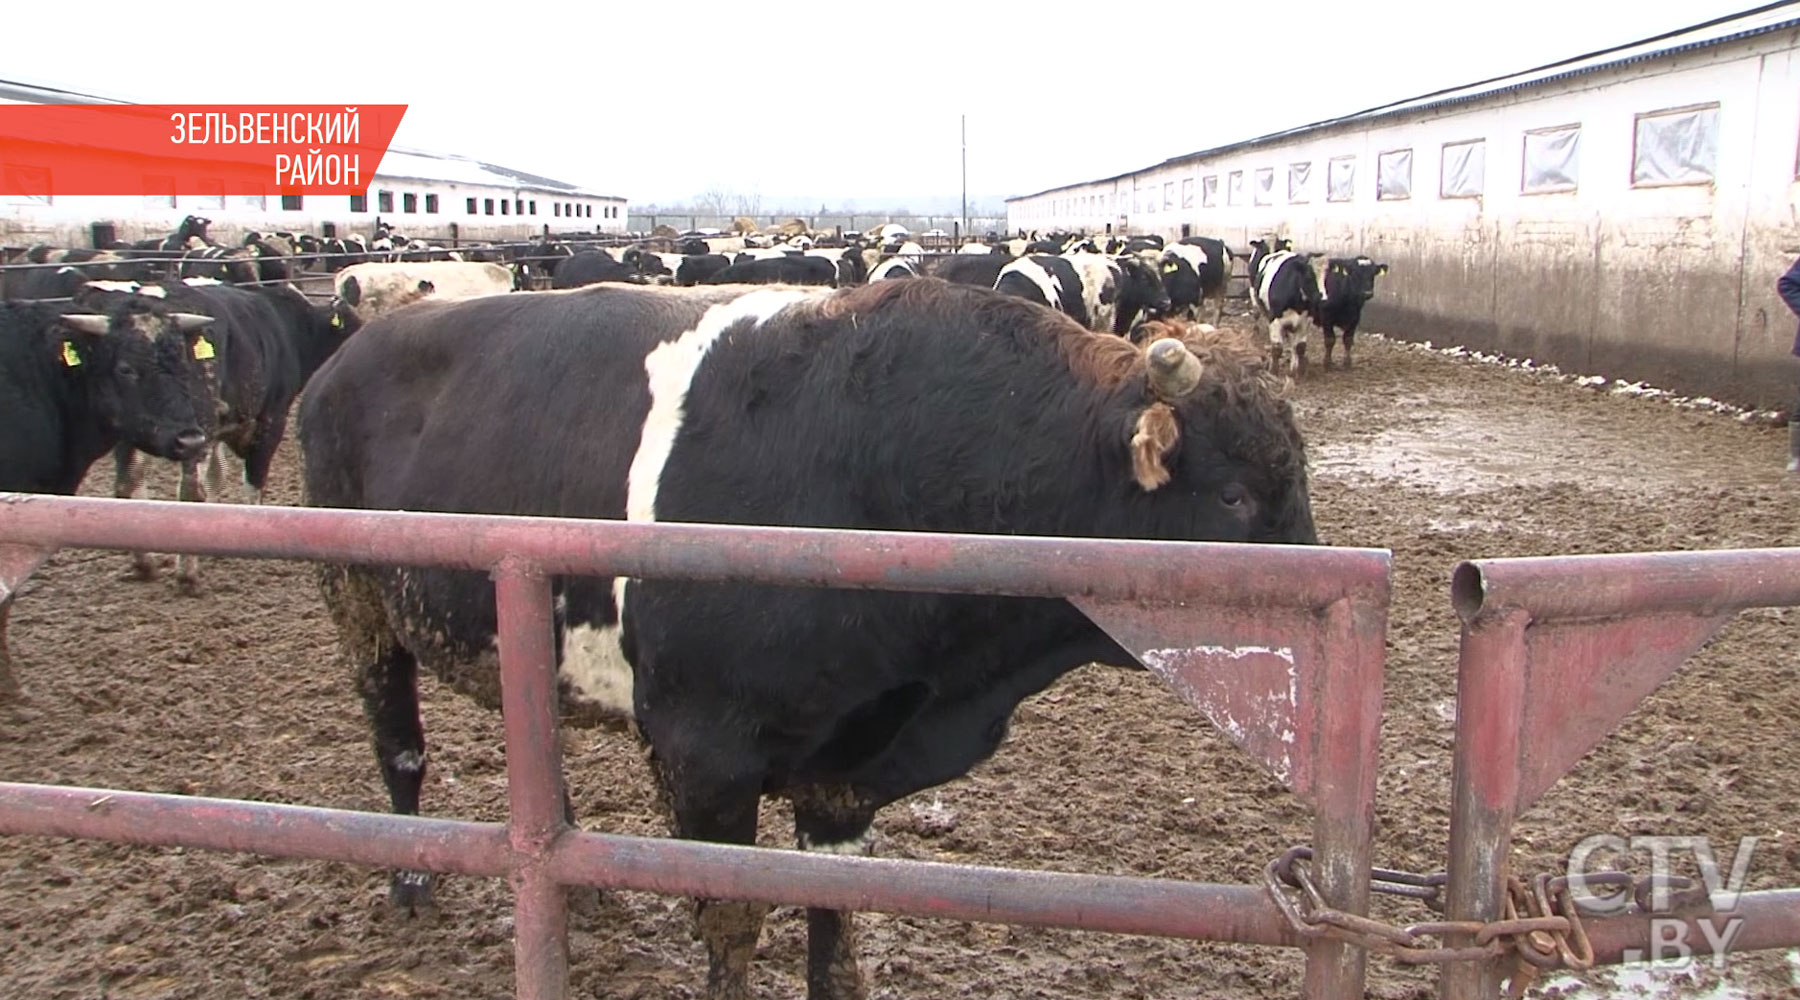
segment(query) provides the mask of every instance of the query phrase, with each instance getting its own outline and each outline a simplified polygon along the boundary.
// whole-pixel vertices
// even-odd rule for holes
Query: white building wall
[[[1410,336],[1501,349],[1589,370],[1779,408],[1794,403],[1793,318],[1774,294],[1774,282],[1800,250],[1795,204],[1796,163],[1800,153],[1800,32],[1786,31],[1610,69],[1369,123],[1326,126],[1286,140],[1161,165],[1105,182],[1073,186],[1008,203],[1010,229],[1126,232],[1218,236],[1237,250],[1264,233],[1291,237],[1299,248],[1338,255],[1365,251],[1390,264],[1366,325]],[[1717,159],[1712,183],[1654,187],[1631,184],[1636,119],[1642,112],[1718,103]],[[1531,195],[1520,191],[1526,131],[1572,124],[1580,124],[1578,186],[1570,192]],[[1479,198],[1440,197],[1442,147],[1467,140],[1484,141],[1486,180]],[[1376,199],[1377,155],[1401,147],[1412,149],[1412,192],[1404,201]],[[1325,200],[1328,160],[1355,157],[1354,197],[1346,203]],[[1059,204],[1104,189],[1118,191],[1116,216],[1062,213]],[[1311,163],[1312,193],[1301,204],[1288,200],[1288,168],[1297,162]],[[1274,170],[1273,203],[1255,205],[1256,171]],[[1218,204],[1204,205],[1202,189],[1207,176],[1218,177]],[[1243,200],[1229,203],[1229,176],[1244,173]],[[1190,208],[1180,194],[1190,181],[1196,194]]]

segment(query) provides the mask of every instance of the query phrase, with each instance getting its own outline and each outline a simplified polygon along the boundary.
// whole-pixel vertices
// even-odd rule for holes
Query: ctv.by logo
[[[1627,838],[1606,833],[1585,838],[1570,852],[1567,873],[1571,897],[1583,911],[1602,915],[1623,912],[1632,902],[1631,893],[1596,894],[1588,888],[1587,877],[1605,870],[1589,867],[1593,855],[1604,850],[1615,855],[1648,854],[1653,882],[1650,901],[1650,949],[1626,949],[1622,956],[1624,962],[1671,962],[1678,968],[1685,968],[1692,960],[1692,945],[1687,941],[1690,929],[1697,927],[1712,953],[1713,968],[1723,968],[1725,952],[1742,929],[1742,918],[1733,917],[1720,923],[1718,916],[1695,919],[1654,916],[1670,910],[1670,879],[1679,878],[1672,861],[1680,854],[1691,855],[1715,909],[1725,912],[1734,911],[1748,873],[1759,837],[1741,837],[1727,876],[1721,872],[1719,860],[1707,836],[1637,835]]]

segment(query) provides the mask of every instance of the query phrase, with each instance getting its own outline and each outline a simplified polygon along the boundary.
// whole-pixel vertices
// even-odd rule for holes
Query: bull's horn
[[[184,333],[198,330],[215,321],[214,317],[199,314],[185,313],[171,313],[169,317],[174,323],[177,330]]]
[[[62,315],[61,321],[70,328],[82,333],[97,336],[105,335],[109,331],[110,322],[107,316],[96,314],[75,313]]]
[[[1155,395],[1165,401],[1179,400],[1192,392],[1199,382],[1202,374],[1202,364],[1179,339],[1163,338],[1152,344],[1147,353],[1150,388]]]

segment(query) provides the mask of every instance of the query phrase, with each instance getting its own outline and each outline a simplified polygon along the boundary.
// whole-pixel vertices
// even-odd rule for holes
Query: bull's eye
[[[1243,506],[1248,500],[1248,492],[1240,483],[1229,483],[1220,491],[1220,500],[1225,506],[1235,508]]]

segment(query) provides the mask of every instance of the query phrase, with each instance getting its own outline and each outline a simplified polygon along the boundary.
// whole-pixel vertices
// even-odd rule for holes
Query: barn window
[[[553,217],[561,217],[561,203],[553,203]]]
[[[349,195],[349,211],[353,213],[367,213],[367,197],[365,193],[362,195]]]
[[[408,192],[403,194],[402,199],[402,211],[406,214],[416,214],[418,209],[418,199],[415,193]]]
[[[389,191],[378,191],[377,196],[377,211],[383,213],[392,213],[394,210],[394,201],[393,192]]]
[[[1411,148],[1379,153],[1377,167],[1377,200],[1402,200],[1410,198],[1412,175]]]
[[[511,202],[509,199],[500,199],[500,211],[503,216],[508,215],[509,213]]]
[[[535,200],[528,200],[529,214],[535,216],[537,213],[536,204]]]
[[[144,206],[154,208],[176,208],[175,180],[168,176],[145,176],[144,181]]]
[[[1711,183],[1714,177],[1717,159],[1719,106],[1715,103],[1640,114],[1636,117],[1634,140],[1632,186],[1654,186]]]
[[[1244,179],[1242,171],[1233,171],[1228,174],[1227,183],[1227,204],[1233,206],[1243,205],[1244,201]]]
[[[494,203],[494,199],[490,198],[483,199],[484,214],[491,217],[495,212]]]
[[[1342,156],[1333,158],[1328,161],[1327,181],[1327,200],[1333,202],[1348,202],[1354,199],[1355,156]]]
[[[285,194],[281,196],[281,209],[284,211],[299,211],[303,210],[304,199],[302,195],[295,194],[291,195]]]
[[[477,199],[469,196],[466,200],[466,214],[473,215],[478,214]]]
[[[1578,183],[1580,125],[1530,130],[1523,136],[1523,162],[1521,192],[1529,194],[1575,191]]]
[[[590,204],[585,207],[585,217],[591,218],[592,214],[592,205]]]
[[[225,209],[226,201],[223,180],[208,180],[201,182],[202,193],[198,195],[191,207],[200,210],[221,211]]]
[[[439,210],[439,198],[437,194],[433,193],[428,193],[425,197],[425,211],[429,214],[436,214]]]
[[[1163,183],[1163,210],[1174,210],[1176,206],[1175,199],[1175,183],[1172,181]]]
[[[1440,198],[1479,198],[1484,193],[1485,175],[1485,139],[1464,142],[1444,144],[1441,151]]]
[[[1288,182],[1287,201],[1292,204],[1304,204],[1311,200],[1311,172],[1312,162],[1291,163],[1288,169]]]
[[[1274,168],[1259,168],[1255,175],[1255,181],[1254,204],[1260,206],[1273,204]]]
[[[1194,179],[1191,177],[1182,179],[1181,185],[1182,197],[1181,207],[1184,209],[1190,209],[1194,207]]]
[[[51,174],[47,168],[5,164],[3,170],[6,189],[15,193],[14,199],[48,205],[52,203],[50,180]]]
[[[1210,208],[1218,206],[1218,175],[1209,175],[1202,178],[1201,186],[1202,190],[1202,206]]]

